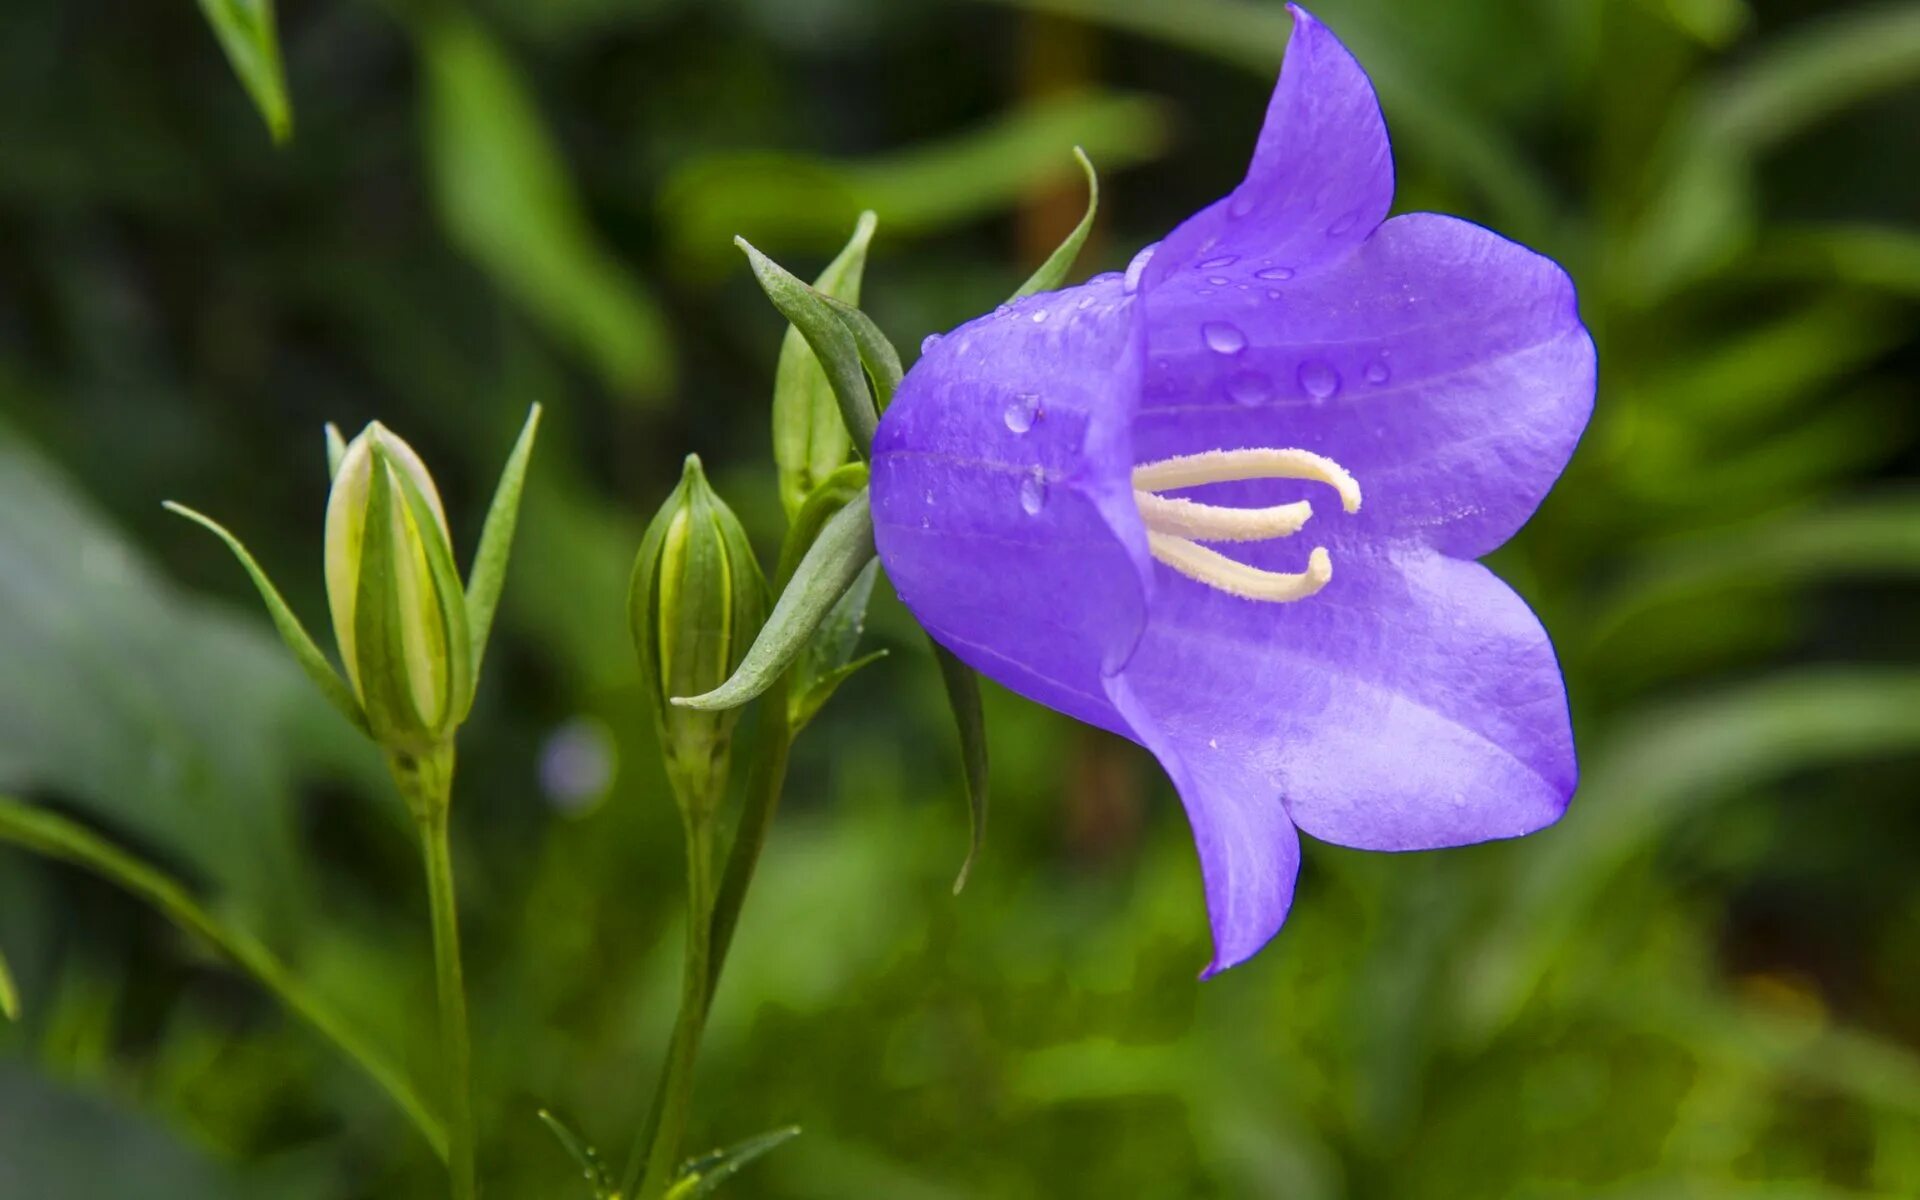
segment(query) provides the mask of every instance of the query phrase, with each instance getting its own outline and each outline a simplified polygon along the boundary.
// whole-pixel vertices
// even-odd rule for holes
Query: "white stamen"
[[[1148,492],[1136,492],[1136,502],[1144,523],[1150,531],[1204,541],[1247,542],[1288,536],[1299,531],[1312,516],[1311,503],[1300,501],[1266,508],[1240,509],[1205,504],[1185,499],[1164,497]]]
[[[1136,490],[1159,492],[1223,482],[1263,479],[1297,479],[1321,482],[1337,489],[1346,513],[1356,513],[1362,504],[1360,486],[1346,470],[1329,458],[1301,449],[1248,448],[1232,450],[1217,450],[1175,457],[1135,467],[1131,479]]]
[[[1325,547],[1314,548],[1309,557],[1307,571],[1300,573],[1272,572],[1241,563],[1184,538],[1148,531],[1148,543],[1154,558],[1202,584],[1250,600],[1272,602],[1292,602],[1310,597],[1325,587],[1332,577],[1331,559]]]

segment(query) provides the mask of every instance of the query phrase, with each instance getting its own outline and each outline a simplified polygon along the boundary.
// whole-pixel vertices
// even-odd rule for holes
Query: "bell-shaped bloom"
[[[1181,794],[1199,851],[1215,945],[1210,973],[1248,959],[1279,930],[1291,905],[1300,853],[1297,830],[1351,848],[1413,851],[1525,835],[1558,819],[1577,776],[1564,686],[1547,635],[1523,601],[1475,560],[1507,541],[1533,512],[1565,465],[1590,415],[1597,364],[1567,275],[1552,262],[1473,223],[1426,213],[1387,218],[1394,188],[1389,143],[1372,86],[1347,49],[1300,9],[1246,180],[1137,257],[1128,273],[1025,299],[931,342],[881,422],[871,463],[877,548],[898,593],[932,635],[982,673],[1039,702],[1137,741],[1154,752]]]

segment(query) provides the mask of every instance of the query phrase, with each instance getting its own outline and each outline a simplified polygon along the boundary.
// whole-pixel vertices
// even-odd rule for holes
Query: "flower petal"
[[[1392,553],[1336,560],[1334,580],[1318,595],[1300,603],[1273,605],[1243,601],[1165,572],[1158,582],[1150,626],[1124,673],[1140,708],[1136,730],[1155,724],[1179,740],[1190,763],[1197,741],[1246,766],[1250,793],[1224,803],[1245,807],[1259,796],[1280,796],[1294,825],[1318,838],[1361,849],[1422,850],[1523,835],[1556,821],[1573,793],[1577,774],[1563,683],[1547,635],[1521,599],[1484,567],[1411,546]]]
[[[1126,659],[1144,623],[1152,566],[1128,477],[1132,463],[1129,428],[1139,389],[1141,350],[1135,298],[1123,294],[1118,276],[1104,276],[1072,290],[1029,297],[960,328],[931,345],[905,378],[875,437],[871,484],[877,548],[897,592],[925,629],[970,666],[1023,695],[1092,724],[1125,732],[1102,687],[1103,669]]]
[[[1341,542],[1417,541],[1459,557],[1477,557],[1501,545],[1532,514],[1569,459],[1592,410],[1596,361],[1569,279],[1555,263],[1472,223],[1429,213],[1391,219],[1344,258],[1290,280],[1262,280],[1258,256],[1226,269],[1182,271],[1146,293],[1149,373],[1134,438],[1139,462],[1216,448],[1293,445],[1333,458],[1356,477],[1366,498],[1361,513],[1331,529],[1317,519],[1306,535],[1332,540],[1337,562]],[[1297,494],[1257,484],[1209,497],[1219,503],[1270,504]]]
[[[1295,21],[1280,74],[1245,179],[1232,193],[1189,219],[1159,246],[1147,276],[1151,282],[1184,267],[1261,257],[1257,268],[1303,271],[1341,255],[1365,238],[1387,217],[1395,189],[1391,149],[1375,92],[1368,77],[1344,45],[1313,16],[1295,5],[1288,5]]]
[[[1276,934],[1290,910],[1300,858],[1299,840],[1279,795],[1234,733],[1217,734],[1187,712],[1149,707],[1134,693],[1131,673],[1108,678],[1107,692],[1139,741],[1154,753],[1174,783],[1185,807],[1201,864],[1215,952],[1203,978],[1236,965],[1252,956]]]

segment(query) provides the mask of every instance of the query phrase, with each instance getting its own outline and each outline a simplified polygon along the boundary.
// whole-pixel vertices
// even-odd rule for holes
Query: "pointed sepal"
[[[854,448],[863,458],[868,455],[879,418],[853,334],[833,310],[825,298],[741,238],[734,240],[747,256],[756,279],[772,304],[806,340],[827,378]]]
[[[782,504],[790,520],[818,484],[849,459],[853,446],[834,393],[817,357],[798,328],[790,325],[784,336],[776,366],[772,408],[773,445]],[[848,242],[811,285],[816,294],[858,305],[868,250],[877,223],[873,212],[863,212]]]
[[[932,643],[954,718],[959,739],[964,778],[969,805],[970,831],[968,852],[952,887],[956,895],[964,888],[984,841],[988,814],[989,759],[983,704],[978,676],[945,647]]]
[[[507,568],[527,469],[542,413],[541,405],[533,405],[503,469],[483,527],[465,591],[466,619],[471,647],[472,675],[478,678]]]
[[[1039,292],[1055,290],[1063,284],[1091,232],[1097,215],[1099,194],[1097,174],[1090,160],[1079,146],[1072,152],[1086,175],[1088,186],[1087,208],[1081,220],[1056,249],[1010,298],[1016,300]]]

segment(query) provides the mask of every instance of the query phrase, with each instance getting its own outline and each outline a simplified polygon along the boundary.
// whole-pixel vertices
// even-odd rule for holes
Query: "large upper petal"
[[[1478,557],[1506,541],[1531,515],[1566,464],[1591,413],[1596,361],[1569,278],[1554,262],[1470,222],[1431,213],[1394,217],[1344,255],[1286,279],[1262,278],[1264,256],[1177,272],[1145,293],[1149,373],[1133,436],[1139,461],[1208,449],[1247,446],[1298,446],[1336,459],[1359,480],[1366,502],[1357,517],[1315,522],[1309,533],[1338,551],[1343,544],[1413,540],[1459,557]],[[1272,502],[1272,487],[1240,485],[1215,497],[1224,502]]]
[[[1572,794],[1577,774],[1564,688],[1548,637],[1523,601],[1485,568],[1409,544],[1336,562],[1333,582],[1309,601],[1278,605],[1247,602],[1162,571],[1145,635],[1110,690],[1124,689],[1131,728],[1174,775],[1196,831],[1216,945],[1215,970],[1246,959],[1278,930],[1287,913],[1298,852],[1292,826],[1339,844],[1378,851],[1438,848],[1526,834],[1557,820]]]
[[[1386,128],[1371,81],[1345,46],[1311,14],[1290,4],[1294,22],[1281,69],[1245,178],[1233,192],[1189,219],[1160,244],[1146,273],[1150,281],[1195,264],[1264,258],[1265,264],[1300,271],[1339,256],[1368,236],[1386,218],[1394,193],[1393,163]]]
[[[871,484],[877,548],[899,596],[929,632],[974,668],[1038,702],[1104,728],[1128,732],[1104,692],[1103,673],[1129,655],[1145,619],[1151,564],[1129,484],[1130,423],[1139,391],[1142,357],[1135,299],[1110,275],[1064,292],[1037,295],[967,324],[930,345],[905,378],[875,437]]]

